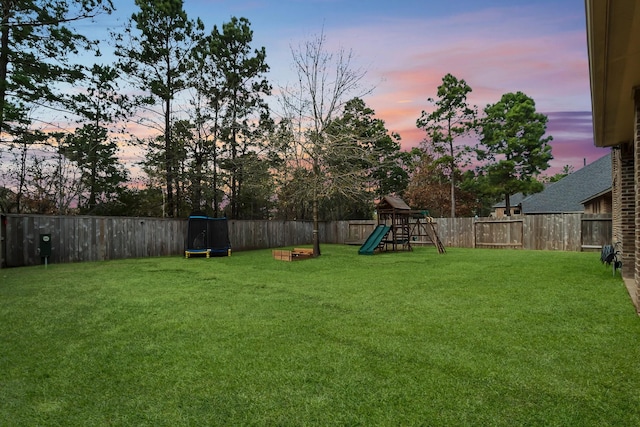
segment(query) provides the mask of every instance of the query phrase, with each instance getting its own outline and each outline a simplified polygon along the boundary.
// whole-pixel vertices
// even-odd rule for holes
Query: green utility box
[[[47,258],[51,256],[51,234],[40,234],[39,246],[40,252],[40,256],[43,257]]]

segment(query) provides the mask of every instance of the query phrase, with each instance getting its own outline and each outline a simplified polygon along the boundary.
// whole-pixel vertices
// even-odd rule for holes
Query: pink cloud
[[[428,14],[428,8],[418,7],[414,16],[382,16],[372,11],[360,11],[360,20],[344,20],[342,26],[337,26],[319,16],[315,28],[309,25],[310,18],[296,26],[294,21],[272,26],[271,32],[256,31],[256,45],[267,46],[267,60],[271,68],[270,76],[276,95],[279,87],[296,80],[291,68],[291,51],[321,32],[327,36],[327,50],[353,49],[355,65],[367,71],[367,80],[376,89],[364,99],[380,119],[384,120],[388,129],[401,135],[403,148],[408,149],[418,145],[423,138],[423,130],[417,129],[415,123],[422,111],[432,109],[426,99],[435,95],[444,75],[450,73],[466,81],[473,89],[468,102],[481,110],[488,104],[498,101],[503,93],[521,91],[534,98],[539,112],[576,111],[586,113],[590,112],[590,99],[583,10],[580,6],[571,14],[552,10],[555,6],[541,7],[535,4],[515,7],[508,6],[489,8],[475,12],[453,11],[445,16]],[[554,136],[554,165],[581,161],[580,147],[591,157],[593,145],[589,131],[582,128],[575,122],[562,121],[555,117],[550,119],[549,133]]]
[[[353,49],[355,65],[367,71],[367,79],[376,89],[364,99],[390,131],[400,133],[404,150],[416,146],[423,140],[423,131],[415,127],[422,111],[433,109],[426,99],[435,95],[444,75],[449,73],[466,80],[473,90],[468,100],[471,105],[477,105],[480,111],[488,104],[497,102],[504,93],[521,91],[535,99],[538,111],[590,111],[590,98],[583,10],[568,11],[555,4],[544,7],[534,4],[515,7],[506,2],[504,6],[466,13],[463,8],[444,15],[427,13],[427,8],[417,8],[415,14],[402,17],[395,15],[380,16],[372,12],[361,12],[368,18],[333,27],[330,22],[324,22],[314,30],[308,26],[298,29],[299,40],[287,41],[286,46],[297,46],[300,42],[311,38],[310,34],[324,32],[327,38],[327,49],[332,52],[342,48]],[[590,151],[592,144],[589,132],[576,127],[577,123],[559,122],[554,118],[549,124],[558,123],[553,129],[555,163],[565,164],[579,161],[579,157],[568,157],[567,144]],[[275,53],[274,75],[290,75],[290,53],[287,48],[284,56],[282,51]],[[285,44],[281,37],[276,43],[281,49]],[[287,36],[294,36],[296,31],[288,31]]]

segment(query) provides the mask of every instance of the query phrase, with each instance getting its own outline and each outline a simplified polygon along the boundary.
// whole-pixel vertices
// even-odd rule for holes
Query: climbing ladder
[[[440,254],[446,253],[445,247],[440,239],[436,230],[435,223],[432,217],[425,215],[418,215],[413,218],[411,225],[411,234],[414,244],[433,244],[437,249]],[[421,237],[427,240],[420,240]]]
[[[427,226],[426,228],[429,235],[429,237],[433,243],[436,247],[439,253],[442,254],[446,252],[445,248],[436,231],[434,223],[431,221],[427,221]]]

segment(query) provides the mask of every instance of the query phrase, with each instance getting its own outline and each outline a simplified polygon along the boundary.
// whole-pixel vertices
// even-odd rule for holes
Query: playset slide
[[[391,227],[381,224],[380,223],[373,231],[361,247],[357,253],[367,255],[372,255],[380,243],[388,233]]]

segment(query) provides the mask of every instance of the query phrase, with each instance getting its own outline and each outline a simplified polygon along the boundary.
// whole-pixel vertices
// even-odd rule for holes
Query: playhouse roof
[[[383,199],[377,204],[377,209],[387,209],[408,210],[412,210],[403,200],[398,197],[389,195],[383,197]]]

